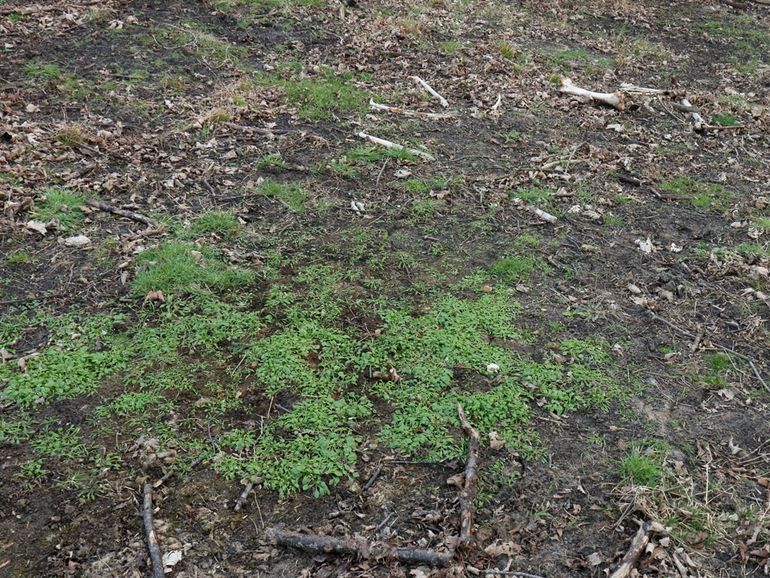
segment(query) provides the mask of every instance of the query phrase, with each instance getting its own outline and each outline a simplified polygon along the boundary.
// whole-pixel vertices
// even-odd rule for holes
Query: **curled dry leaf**
[[[65,246],[77,248],[81,248],[87,246],[91,244],[91,240],[83,234],[65,238],[61,241]]]
[[[489,435],[490,443],[490,448],[495,451],[501,450],[505,445],[504,440],[500,439],[499,435],[496,431],[492,431]]]
[[[165,303],[166,301],[165,295],[162,291],[158,290],[159,291],[152,291],[148,292],[143,301],[143,304],[147,304],[149,302],[156,302]]]

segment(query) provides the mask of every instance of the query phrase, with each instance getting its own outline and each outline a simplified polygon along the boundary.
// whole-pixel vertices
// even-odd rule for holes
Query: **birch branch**
[[[513,199],[513,203],[518,206],[532,213],[538,217],[542,220],[552,224],[557,222],[557,218],[553,215],[525,202],[520,198],[517,197]]]
[[[432,88],[428,83],[418,76],[411,76],[410,78],[418,84],[430,94],[439,101],[440,105],[444,108],[448,108],[448,101],[441,95]]]
[[[587,102],[593,101],[603,103],[613,107],[622,112],[625,108],[623,96],[620,92],[608,93],[601,93],[581,88],[573,84],[571,79],[562,76],[560,90],[561,92],[575,96]]]
[[[384,147],[396,150],[402,150],[422,158],[429,161],[436,161],[435,157],[421,150],[404,147],[404,146],[366,133],[362,131],[355,133],[361,138],[368,140],[373,143]]]
[[[622,559],[620,564],[609,578],[626,578],[630,575],[631,571],[647,545],[653,533],[663,533],[666,531],[662,524],[655,522],[646,522],[638,530],[627,552]]]

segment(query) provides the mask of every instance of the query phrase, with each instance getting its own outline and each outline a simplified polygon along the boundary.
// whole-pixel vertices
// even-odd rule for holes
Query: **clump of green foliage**
[[[715,207],[720,209],[725,208],[727,204],[732,198],[734,194],[717,184],[704,183],[693,178],[684,176],[671,179],[662,183],[660,187],[663,191],[687,198],[693,206],[701,208]]]
[[[66,231],[71,229],[82,222],[86,215],[82,210],[84,203],[83,197],[66,189],[49,189],[45,191],[44,198],[33,210],[32,215],[34,219],[47,223],[51,221],[56,222],[61,229]]]
[[[211,291],[217,292],[246,286],[255,280],[255,274],[251,271],[228,266],[218,251],[211,247],[182,242],[171,241],[162,243],[158,247],[146,250],[138,255],[136,261],[138,271],[132,285],[135,294],[144,295],[151,291],[162,291],[167,295],[175,293],[187,294]]]
[[[288,207],[297,212],[301,212],[305,210],[307,201],[309,196],[308,192],[298,184],[294,183],[286,184],[271,180],[266,180],[258,187],[258,192],[263,195],[270,198],[276,199],[286,204]]]
[[[227,238],[231,238],[237,235],[240,228],[240,223],[237,218],[233,213],[225,211],[210,211],[196,218],[185,232],[184,237],[195,238],[206,235],[215,234]]]

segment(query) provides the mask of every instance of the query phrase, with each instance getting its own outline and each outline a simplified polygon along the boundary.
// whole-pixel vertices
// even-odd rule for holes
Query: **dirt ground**
[[[142,517],[142,486],[153,482],[154,520],[168,575],[178,577],[607,576],[619,565],[641,523],[664,525],[633,565],[631,576],[734,577],[770,574],[770,332],[770,8],[758,2],[432,0],[427,3],[307,0],[0,0],[0,522],[0,577],[152,576]],[[266,531],[274,528],[454,554],[445,569],[330,553],[309,553],[271,543]],[[456,548],[462,502],[458,498],[468,445],[454,409],[460,403],[482,435],[472,544]],[[559,90],[564,77],[582,88],[621,95],[619,107],[582,100]],[[419,76],[447,100],[446,108],[411,77]],[[407,147],[396,151],[367,140],[366,133]],[[247,483],[254,483],[239,509],[233,508]],[[621,91],[625,83],[663,92]],[[370,100],[396,109],[371,109]]]

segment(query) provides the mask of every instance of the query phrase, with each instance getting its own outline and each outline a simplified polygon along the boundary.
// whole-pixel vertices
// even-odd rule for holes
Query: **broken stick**
[[[113,205],[92,199],[86,199],[85,204],[93,208],[120,216],[145,224],[150,227],[157,227],[158,223],[152,219],[138,213],[124,209],[118,208]]]
[[[248,480],[243,491],[239,497],[236,501],[234,507],[234,511],[239,511],[243,506],[246,500],[254,485],[253,481]]]
[[[416,149],[408,148],[396,143],[370,135],[362,131],[355,133],[360,137],[370,141],[375,144],[396,150],[402,150],[422,158],[429,161],[436,161],[435,157],[423,151]]]
[[[627,578],[630,574],[633,567],[645,549],[653,533],[665,533],[665,529],[662,524],[655,522],[645,522],[638,530],[627,552],[616,569],[609,578]]]
[[[448,108],[448,101],[441,95],[437,92],[425,81],[418,76],[411,76],[410,78],[413,80],[434,97],[439,100],[440,105],[444,108]]]
[[[359,538],[348,539],[284,531],[272,527],[267,533],[267,537],[277,545],[288,546],[314,553],[333,553],[355,555],[363,559],[391,559],[406,563],[423,564],[434,566],[448,566],[454,552],[439,552],[432,550],[405,548],[397,548],[380,544],[370,545],[365,541]]]
[[[685,98],[680,101],[681,106],[688,110],[693,122],[693,127],[695,131],[701,131],[706,128],[707,124],[701,115],[699,114],[698,109],[692,106],[688,99]]]
[[[557,218],[553,215],[533,206],[526,203],[520,198],[517,197],[513,199],[513,203],[517,206],[519,206],[532,213],[538,217],[542,220],[552,224],[556,222]]]
[[[623,96],[620,92],[608,93],[601,93],[581,88],[573,84],[571,79],[562,76],[561,82],[560,91],[564,93],[579,97],[581,100],[598,102],[606,104],[615,108],[618,110],[623,111],[625,107]]]
[[[455,116],[450,113],[433,113],[421,111],[414,111],[400,107],[396,107],[377,103],[372,99],[370,99],[369,104],[371,109],[380,111],[403,114],[403,115],[413,117],[421,117],[431,119],[445,119],[452,118]]]
[[[153,578],[164,578],[164,566],[162,560],[162,556],[156,534],[153,526],[152,513],[153,508],[152,501],[152,487],[150,483],[144,483],[144,490],[143,517],[146,538],[152,564],[153,574]]]
[[[459,499],[461,508],[461,523],[459,544],[468,544],[472,539],[474,507],[478,469],[478,461],[480,441],[480,433],[470,425],[460,404],[458,402],[457,411],[462,427],[469,439],[468,459],[464,474],[464,485],[460,493]]]

